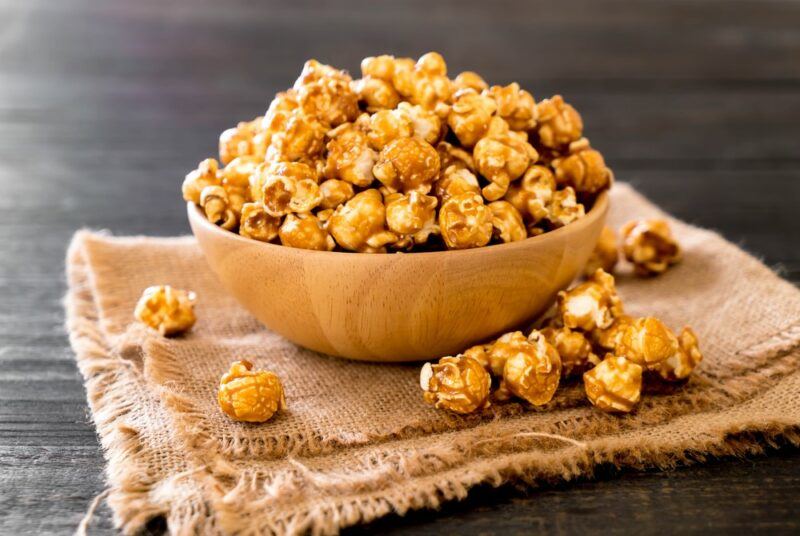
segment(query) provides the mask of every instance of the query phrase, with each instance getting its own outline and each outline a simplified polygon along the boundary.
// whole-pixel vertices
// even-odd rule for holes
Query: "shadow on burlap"
[[[459,417],[423,405],[418,384],[418,365],[385,365],[349,362],[301,349],[263,328],[222,290],[192,238],[115,237],[91,232],[77,232],[68,252],[69,291],[66,302],[70,336],[108,463],[109,499],[118,526],[133,533],[154,517],[164,515],[172,532],[255,533],[336,532],[339,528],[465,496],[472,485],[512,481],[532,483],[589,476],[600,463],[633,468],[666,467],[722,455],[743,455],[779,442],[800,443],[800,292],[753,258],[714,233],[671,220],[685,253],[684,261],[659,278],[643,280],[621,271],[617,287],[629,313],[655,315],[675,329],[689,323],[698,333],[705,359],[687,384],[649,394],[631,416],[609,416],[587,405],[581,383],[566,383],[549,406],[535,409],[514,403],[493,406],[482,415]],[[233,360],[245,357],[277,373],[284,381],[289,410],[264,425],[235,424],[220,413],[216,401],[216,382]],[[166,283],[198,292],[198,322],[189,336],[166,340],[133,321],[132,310],[144,287]],[[662,214],[625,184],[613,189],[610,223],[616,227],[629,219]]]

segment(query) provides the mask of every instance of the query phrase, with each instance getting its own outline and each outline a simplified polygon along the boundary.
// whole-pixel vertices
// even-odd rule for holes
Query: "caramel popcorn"
[[[402,191],[406,193],[415,190],[425,194],[430,191],[433,181],[438,175],[440,163],[437,151],[427,142],[414,138],[401,138],[393,141],[383,148],[372,171],[375,177],[392,192]]]
[[[238,220],[236,214],[231,207],[228,196],[225,190],[222,186],[207,186],[202,190],[200,200],[200,205],[203,209],[208,220],[221,226],[222,228],[230,230],[236,227]]]
[[[492,237],[493,227],[492,221],[493,217],[492,211],[483,203],[483,199],[480,195],[471,193],[464,193],[450,197],[442,206],[439,213],[439,225],[441,233],[446,245],[450,249],[461,249],[485,246]]]
[[[623,249],[626,259],[632,263],[637,274],[645,276],[656,275],[665,271],[669,266],[678,262],[681,257],[681,249],[672,235],[669,225],[665,219],[650,219],[627,222],[621,229]]]
[[[150,286],[145,290],[136,305],[134,312],[135,318],[146,325],[159,331],[162,336],[172,336],[189,330],[195,324],[194,304],[196,300],[196,295],[192,292],[174,288],[168,285]]]
[[[544,405],[552,399],[559,384],[561,373],[561,361],[558,353],[539,332],[534,331],[528,338],[529,342],[518,351],[509,356],[504,365],[502,376],[505,385],[510,392],[534,405]]]
[[[562,96],[557,95],[549,99],[545,99],[536,104],[536,113],[538,117],[537,131],[540,143],[544,146],[550,148],[557,148],[568,144],[581,138],[583,130],[583,122],[577,111],[563,100]]]
[[[597,269],[601,269],[609,273],[612,273],[618,261],[618,251],[615,233],[610,227],[604,226],[599,237],[596,245],[584,269],[585,275],[589,276],[594,273]]]
[[[653,317],[643,317],[635,320],[622,330],[619,336],[614,353],[642,366],[648,368],[652,368],[657,364],[675,355],[679,349],[678,339],[661,321]]]
[[[556,350],[561,358],[562,375],[566,377],[582,373],[600,362],[598,356],[594,353],[590,342],[584,333],[565,327],[558,328],[548,327],[541,330],[541,333]]]
[[[448,119],[448,124],[463,147],[471,148],[484,136],[488,130],[491,119],[496,109],[495,101],[490,97],[481,94],[470,88],[458,91],[453,98],[453,104]]]
[[[278,233],[282,244],[289,247],[323,251],[330,251],[334,249],[335,243],[322,224],[316,216],[312,214],[288,214],[281,225]]]
[[[514,132],[509,131],[508,125],[502,118],[494,117],[491,121],[487,134],[475,146],[473,155],[477,169],[491,184],[483,188],[482,192],[485,198],[490,201],[498,200],[506,194],[510,182],[520,177],[526,170],[529,164],[537,160],[537,152],[526,140],[526,135],[519,136]]]
[[[277,375],[269,371],[263,371],[253,370],[253,364],[246,360],[241,360],[233,363],[228,371],[221,377],[218,392],[218,402],[223,412],[233,419],[238,421],[259,423],[267,421],[278,411],[287,407],[281,382]]]
[[[634,318],[625,314],[618,314],[607,328],[597,328],[591,332],[593,341],[598,347],[608,352],[614,351],[619,343],[622,335],[630,324],[634,323]]]
[[[382,197],[379,191],[375,189],[369,189],[357,194],[345,204],[338,207],[328,221],[328,230],[335,240],[342,248],[352,251],[371,253],[383,251],[385,246],[397,240],[397,236],[385,228],[386,212]]]
[[[520,181],[511,184],[504,198],[516,208],[527,222],[534,225],[549,215],[549,207],[556,189],[556,183],[553,173],[549,168],[539,165],[532,165],[525,173]]]
[[[295,215],[287,229],[306,228],[315,234],[313,222],[302,215],[313,214],[326,229],[333,224],[332,236],[343,250],[359,252],[392,252],[475,247],[520,240],[562,227],[584,216],[600,193],[611,186],[612,174],[601,156],[582,135],[581,116],[558,95],[536,103],[531,93],[514,84],[489,86],[479,74],[465,70],[450,81],[444,57],[432,51],[415,60],[384,55],[363,58],[360,78],[354,80],[346,71],[309,59],[291,88],[276,94],[263,116],[240,122],[220,135],[219,160],[207,159],[185,177],[181,192],[186,200],[201,206],[211,221],[244,237],[275,242],[275,230],[290,213]],[[358,194],[371,190],[381,195],[382,203],[371,194],[346,207]],[[430,235],[443,233],[443,240],[429,240]],[[202,191],[211,186],[210,190],[203,204]],[[321,237],[314,247],[323,247]],[[356,228],[363,219],[368,225]]]
[[[564,325],[572,329],[578,328],[588,332],[597,328],[604,329],[611,325],[615,317],[622,314],[622,303],[617,295],[613,276],[599,269],[585,282],[568,291],[561,291],[558,295],[558,310]]]
[[[340,179],[360,187],[369,186],[373,181],[373,167],[377,160],[377,154],[369,145],[367,135],[351,123],[347,123],[328,133],[331,140],[327,145],[328,154],[325,171],[325,176],[332,179]]]
[[[552,164],[555,169],[555,175],[559,184],[571,186],[579,194],[594,194],[609,187],[613,180],[613,172],[606,166],[603,156],[596,150],[586,147],[582,147],[565,158],[555,159]]]
[[[520,240],[524,240],[528,236],[526,228],[521,215],[513,205],[506,201],[495,201],[487,205],[492,213],[492,224],[494,229],[494,233],[502,242],[506,243]]]
[[[278,232],[281,222],[280,218],[269,215],[265,210],[261,203],[245,203],[242,208],[239,234],[242,236],[265,242],[269,242],[273,240],[278,236]]]
[[[349,183],[342,180],[330,179],[323,182],[319,185],[320,192],[322,196],[322,200],[319,206],[323,209],[333,209],[349,200],[355,195],[353,186]]]
[[[640,400],[642,385],[642,367],[621,357],[608,354],[603,361],[583,375],[584,383],[587,396],[591,403],[603,411],[629,413]]]
[[[679,346],[678,351],[666,359],[660,362],[653,368],[664,380],[671,381],[678,381],[686,379],[693,371],[702,359],[702,354],[699,349],[699,345],[697,337],[693,330],[688,326],[683,328],[678,338]]]
[[[483,364],[486,369],[493,375],[498,378],[502,377],[503,371],[508,358],[520,352],[531,351],[530,346],[530,342],[526,336],[520,331],[515,331],[504,334],[496,340],[487,345],[472,347],[466,351]]]
[[[492,98],[496,104],[497,114],[506,121],[512,130],[519,131],[527,131],[532,129],[536,125],[537,113],[536,105],[534,99],[530,93],[520,88],[519,84],[513,83],[506,86],[492,86],[483,93]]]
[[[468,414],[490,406],[489,398],[491,379],[489,375],[479,362],[469,357],[462,356],[448,357],[441,358],[437,364],[426,363],[422,368],[420,375],[420,386],[424,392],[423,397],[425,402],[432,405],[438,409],[445,409],[456,413]]]

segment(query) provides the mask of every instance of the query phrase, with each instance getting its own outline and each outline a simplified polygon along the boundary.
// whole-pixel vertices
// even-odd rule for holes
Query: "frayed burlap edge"
[[[447,443],[430,449],[395,446],[403,440],[364,447],[363,462],[347,472],[332,475],[314,470],[308,460],[287,458],[287,469],[276,479],[258,469],[242,471],[213,450],[201,456],[180,438],[187,438],[191,428],[174,435],[175,443],[151,444],[146,431],[128,419],[145,401],[158,411],[160,402],[147,390],[135,363],[116,355],[98,327],[97,310],[91,273],[82,260],[82,235],[78,233],[70,246],[68,268],[70,290],[66,299],[67,321],[72,345],[85,380],[90,407],[108,463],[109,503],[114,511],[116,524],[127,533],[137,532],[153,517],[164,516],[172,532],[257,533],[335,532],[340,528],[417,508],[436,508],[445,501],[465,497],[470,488],[481,483],[496,486],[513,481],[532,485],[552,481],[591,477],[598,465],[609,464],[619,468],[666,468],[703,461],[710,457],[752,455],[783,443],[800,444],[798,415],[775,414],[752,423],[739,411],[730,410],[714,431],[705,430],[687,446],[687,438],[637,445],[637,449],[620,448],[625,436],[584,442],[558,439],[524,429],[507,437],[494,437],[479,428],[448,433]],[[796,326],[748,349],[747,354],[755,358],[791,357],[796,360],[800,327]],[[170,457],[184,462],[171,467],[154,467],[147,461],[152,449],[178,449]],[[773,389],[794,388],[797,373],[783,377],[742,405],[755,404]],[[313,488],[313,501],[299,501],[290,508],[286,507]],[[168,411],[161,410],[167,429],[176,425]],[[703,418],[700,414],[682,418]]]

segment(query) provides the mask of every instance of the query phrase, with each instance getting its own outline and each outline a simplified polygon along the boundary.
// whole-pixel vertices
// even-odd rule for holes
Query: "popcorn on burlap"
[[[737,455],[759,451],[777,442],[800,442],[800,292],[756,260],[713,233],[670,220],[685,253],[684,261],[656,279],[639,279],[624,271],[616,279],[628,313],[660,317],[675,330],[688,323],[697,329],[705,359],[687,384],[649,394],[631,416],[608,415],[589,406],[580,381],[565,383],[550,404],[534,410],[515,403],[495,404],[482,415],[454,416],[424,405],[418,385],[418,365],[385,365],[350,362],[301,349],[263,328],[221,289],[192,238],[115,237],[82,231],[75,236],[68,253],[67,322],[91,408],[108,463],[109,501],[117,524],[128,534],[142,528],[151,517],[164,516],[172,532],[228,533],[238,531],[258,533],[336,532],[339,528],[464,497],[474,484],[519,481],[530,483],[587,476],[601,463],[637,468],[662,467],[702,460],[711,455]],[[262,426],[232,422],[218,409],[215,393],[218,380],[233,360],[243,358],[276,372],[284,382],[289,409]],[[133,321],[132,310],[143,288],[164,283],[198,292],[197,325],[183,338],[167,339]],[[663,217],[662,212],[620,183],[613,188],[610,224],[615,227],[632,218]]]

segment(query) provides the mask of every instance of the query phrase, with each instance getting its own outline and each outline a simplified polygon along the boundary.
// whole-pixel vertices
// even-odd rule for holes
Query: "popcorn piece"
[[[248,188],[250,183],[249,179],[252,174],[256,172],[262,161],[254,156],[240,156],[229,162],[222,171],[222,185],[228,188]]]
[[[454,91],[469,88],[479,92],[488,89],[488,85],[480,75],[472,71],[465,71],[456,76],[456,77],[453,81],[453,87]]]
[[[335,240],[342,248],[352,251],[371,253],[381,252],[385,251],[384,246],[397,240],[397,236],[384,228],[386,212],[380,192],[375,189],[368,189],[356,195],[345,204],[338,207],[328,221],[328,230]]]
[[[492,343],[483,347],[485,357],[478,359],[481,363],[488,364],[487,369],[495,376],[499,378],[503,376],[503,371],[509,358],[519,353],[532,352],[534,351],[528,338],[520,331],[515,331],[504,334]],[[477,350],[474,346],[471,350],[477,355]]]
[[[636,273],[643,276],[655,275],[664,272],[669,266],[678,262],[681,257],[681,249],[673,237],[669,225],[665,219],[650,219],[627,222],[621,229],[624,256],[633,264]]]
[[[351,87],[349,76],[338,78],[325,77],[303,85],[298,90],[298,98],[299,106],[305,115],[313,117],[322,122],[333,127],[355,120],[359,113],[358,102],[358,97]]]
[[[268,215],[261,203],[245,203],[242,208],[239,234],[247,238],[265,242],[269,242],[273,240],[278,236],[278,232],[281,222],[280,218]]]
[[[298,90],[304,86],[321,80],[332,79],[343,81],[350,82],[351,78],[345,71],[337,69],[329,65],[323,64],[314,59],[306,61],[300,74],[294,85],[294,89]]]
[[[402,109],[395,110],[381,110],[368,117],[364,123],[367,123],[367,137],[371,147],[379,151],[391,142],[399,138],[411,138],[414,134],[414,126],[410,115]]]
[[[281,160],[286,161],[307,161],[320,154],[324,148],[324,138],[326,130],[325,126],[316,119],[299,113],[295,111],[288,117],[284,129],[272,135],[271,144],[267,151],[266,160],[271,161]]]
[[[664,380],[671,381],[678,381],[686,379],[693,371],[702,360],[702,354],[700,350],[697,337],[693,330],[688,326],[683,328],[678,338],[679,344],[679,348],[677,352],[671,356],[657,364],[654,369]]]
[[[583,129],[583,122],[577,111],[570,105],[566,103],[559,94],[549,99],[545,99],[536,104],[536,112],[538,116],[537,130],[540,142],[544,147],[555,148],[566,145],[581,138]]]
[[[346,202],[354,196],[354,189],[351,184],[342,180],[330,179],[323,182],[319,185],[320,192],[322,196],[322,200],[319,206],[324,209],[333,209]]]
[[[484,369],[491,373],[492,371],[490,365],[490,355],[492,344],[487,344],[483,345],[475,345],[464,351],[462,355],[473,359],[479,362]],[[499,373],[503,373],[501,369]]]
[[[277,375],[269,371],[254,371],[252,363],[246,360],[241,360],[233,363],[228,371],[221,378],[218,391],[218,402],[223,412],[233,419],[238,421],[259,423],[267,421],[278,411],[287,407],[281,382]]]
[[[548,212],[547,219],[554,228],[562,227],[585,216],[585,208],[583,204],[577,202],[575,192],[572,187],[568,187],[562,190],[558,190],[554,192],[550,203],[547,208]]]
[[[194,304],[197,296],[192,292],[174,288],[168,285],[150,286],[143,293],[136,305],[134,315],[137,320],[154,329],[158,330],[162,336],[169,336],[178,334],[188,330],[195,324]]]
[[[502,118],[494,117],[491,121],[487,134],[475,146],[473,154],[477,171],[492,183],[482,189],[484,197],[491,202],[503,197],[508,189],[510,182],[520,177],[526,170],[531,162],[535,162],[538,156],[535,149],[525,140],[526,136],[509,131],[508,125]]]
[[[302,213],[311,211],[322,202],[322,195],[316,180],[317,176],[316,171],[306,164],[298,162],[280,162],[267,166],[262,166],[257,180],[260,185],[260,196],[266,213],[277,218],[292,212]]]
[[[299,105],[297,98],[297,91],[292,88],[286,91],[278,93],[272,101],[267,111],[262,120],[259,133],[254,136],[254,144],[257,137],[259,141],[265,148],[270,146],[274,135],[285,130],[286,126],[294,111],[298,109]]]
[[[607,354],[603,361],[583,375],[584,383],[587,396],[592,404],[604,411],[629,413],[640,400],[642,385],[642,366],[627,360],[623,357]]]
[[[459,147],[443,141],[437,144],[436,148],[440,158],[441,169],[443,173],[448,167],[455,167],[458,169],[468,169],[471,173],[475,171],[474,161],[471,153]]]
[[[200,200],[200,205],[203,209],[209,221],[225,229],[230,230],[237,226],[238,221],[236,213],[231,209],[228,196],[225,190],[222,186],[207,186],[202,190]]]
[[[367,57],[362,60],[361,65],[361,70],[363,78],[371,77],[392,83],[395,69],[395,60],[393,56],[387,55],[383,55],[375,57]],[[412,67],[413,69],[413,60]]]
[[[373,167],[377,160],[377,154],[369,145],[367,135],[353,124],[347,123],[328,133],[331,140],[327,145],[328,152],[325,171],[325,177],[333,179],[340,179],[361,187],[368,187],[373,181]]]
[[[614,353],[647,368],[652,368],[659,363],[674,356],[679,351],[679,342],[670,329],[659,320],[653,317],[638,318],[621,331]]]
[[[288,214],[280,228],[279,235],[282,245],[290,247],[322,251],[332,251],[335,247],[335,242],[325,229],[317,217],[312,214]]]
[[[616,349],[621,339],[622,335],[628,326],[632,324],[634,320],[631,316],[624,314],[618,314],[614,319],[610,326],[606,328],[597,328],[591,332],[592,339],[595,344],[604,350],[612,352]]]
[[[413,242],[419,244],[427,242],[429,236],[434,233],[439,233],[436,224],[436,207],[438,203],[437,198],[414,192],[407,194],[390,194],[386,199],[386,220],[389,230],[402,237],[406,236],[412,238]]]
[[[552,163],[555,170],[556,179],[559,184],[572,186],[578,194],[592,195],[610,187],[613,181],[613,173],[606,165],[601,153],[588,147],[588,141],[568,156],[564,158],[555,159]],[[579,143],[577,142],[572,144],[573,146]]]
[[[597,365],[600,361],[599,357],[593,352],[591,344],[587,338],[582,332],[565,327],[558,328],[548,327],[541,330],[542,334],[558,353],[561,359],[562,375],[566,377],[581,374],[593,366]]]
[[[452,165],[444,169],[440,177],[434,184],[434,194],[442,203],[452,197],[465,193],[472,193],[480,195],[481,189],[477,178],[468,168]]]
[[[597,328],[604,329],[611,325],[615,317],[622,314],[622,304],[616,292],[613,276],[601,270],[597,270],[589,280],[567,291],[561,291],[558,295],[558,309],[563,325],[571,329],[580,329],[588,332]]]
[[[513,83],[506,86],[502,86],[496,85],[484,91],[484,95],[491,97],[496,103],[497,114],[507,122],[512,130],[519,131],[525,131],[530,130],[536,126],[537,110],[534,99],[530,93],[520,88],[519,84]]]
[[[413,89],[411,96],[411,101],[428,109],[441,109],[440,105],[448,101],[452,93],[451,81],[447,77],[447,67],[443,57],[435,52],[429,52],[420,57],[415,66],[412,79]]]
[[[415,69],[415,63],[413,59],[409,58],[397,58],[393,60],[392,83],[396,91],[405,99],[411,99],[415,91],[416,84]]]
[[[375,177],[385,185],[390,192],[401,191],[407,193],[414,190],[424,193],[429,192],[433,182],[439,173],[440,165],[438,153],[429,143],[415,138],[401,138],[393,141],[383,148],[372,171]]]
[[[216,159],[211,158],[201,161],[196,169],[187,174],[182,185],[182,193],[184,200],[194,203],[199,205],[202,191],[206,186],[217,186],[221,184],[221,180],[219,173],[218,163]]]
[[[544,405],[552,399],[559,384],[561,373],[561,361],[558,353],[539,332],[533,331],[529,337],[529,343],[520,351],[509,356],[504,365],[502,376],[505,385],[510,392],[534,405]]]
[[[493,229],[492,221],[493,217],[492,212],[484,203],[481,195],[470,193],[462,193],[451,197],[444,202],[439,212],[439,226],[446,245],[449,249],[461,249],[485,246],[491,238]]]
[[[547,167],[539,165],[532,165],[525,173],[521,180],[510,185],[504,199],[512,204],[529,224],[534,225],[549,215],[548,207],[552,201],[556,188],[555,179],[551,170]]]
[[[257,134],[262,118],[260,117],[252,121],[241,122],[235,127],[227,129],[220,135],[219,142],[219,149],[220,161],[225,165],[235,158],[241,156],[259,155],[263,157],[264,151],[259,149],[254,141],[254,136]]]
[[[447,119],[448,124],[460,142],[464,147],[471,148],[485,135],[488,130],[491,119],[496,109],[495,101],[491,97],[480,94],[472,89],[464,89],[457,92],[454,96],[454,101]]]
[[[491,379],[489,375],[479,362],[471,358],[463,356],[448,357],[440,358],[437,364],[426,363],[421,369],[420,378],[420,385],[424,392],[423,397],[425,402],[432,405],[438,409],[444,409],[461,414],[468,414],[490,406],[489,398]]]
[[[513,205],[506,201],[494,201],[488,205],[493,215],[492,222],[494,233],[501,241],[505,243],[527,239],[527,231],[521,215]]]
[[[608,273],[612,273],[618,261],[618,252],[616,238],[614,231],[609,226],[604,226],[593,251],[584,269],[584,275],[589,276],[598,269],[602,269]]]
[[[437,114],[420,106],[416,106],[406,102],[401,102],[398,106],[396,111],[406,115],[412,124],[413,132],[413,136],[422,140],[432,145],[436,145],[440,140],[444,134],[444,122]]]
[[[375,112],[381,110],[390,110],[395,108],[400,102],[400,97],[394,88],[391,83],[379,78],[368,76],[354,82],[353,88],[357,95],[359,100],[364,103],[368,112]]]

